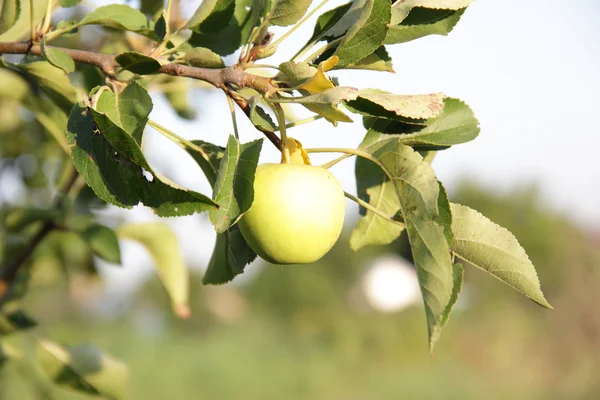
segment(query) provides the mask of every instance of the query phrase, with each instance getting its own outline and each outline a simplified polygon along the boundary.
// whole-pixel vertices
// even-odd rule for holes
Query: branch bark
[[[228,89],[224,89],[224,91],[240,108],[250,119],[251,108],[247,101],[236,93]],[[254,127],[261,132],[280,150],[282,149],[281,143],[281,139],[273,132],[261,129],[257,126]]]
[[[20,269],[29,259],[42,240],[58,227],[54,221],[47,221],[42,226],[31,238],[23,250],[13,259],[4,265],[0,271],[0,306],[11,285],[14,281]],[[63,187],[57,194],[53,205],[56,209],[63,207],[63,202],[64,196],[68,193],[75,183],[79,175],[76,169],[72,166],[72,171],[69,176]]]
[[[275,90],[271,78],[264,77],[248,73],[239,65],[217,69],[203,68],[171,63],[161,67],[156,73],[201,80],[221,89],[236,102],[246,115],[250,115],[250,109],[246,101],[230,89],[231,86],[242,88],[252,88],[261,93],[267,94]],[[116,70],[119,66],[115,56],[74,49],[49,46],[46,47],[62,51],[70,56],[76,62],[97,66],[105,75],[114,76]],[[41,46],[30,42],[0,42],[0,54],[29,54],[39,56],[43,55]],[[258,129],[277,147],[281,149],[281,141],[275,133]]]
[[[261,92],[265,92],[275,89],[270,78],[254,75],[246,72],[238,65],[217,69],[203,68],[170,63],[161,67],[156,73],[183,77],[187,77],[204,81],[218,88],[225,88],[226,84],[231,84],[244,88],[253,88]],[[108,75],[114,75],[115,71],[119,66],[115,56],[81,50],[50,46],[46,48],[59,50],[69,55],[75,62],[88,64],[96,66],[103,72]],[[0,54],[29,54],[38,56],[42,56],[42,49],[40,45],[36,44],[33,45],[29,42],[0,42]]]

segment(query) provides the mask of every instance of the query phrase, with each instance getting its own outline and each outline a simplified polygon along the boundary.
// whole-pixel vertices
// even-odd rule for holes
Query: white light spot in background
[[[406,308],[420,300],[420,290],[417,277],[416,272],[409,262],[400,256],[392,255],[384,255],[374,260],[371,266],[364,276],[362,282],[362,287],[369,305],[378,311],[383,312],[396,312]]]

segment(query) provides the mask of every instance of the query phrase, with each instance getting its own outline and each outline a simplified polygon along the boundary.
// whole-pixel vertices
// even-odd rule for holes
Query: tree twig
[[[162,66],[156,73],[202,80],[224,91],[242,110],[249,118],[250,114],[250,107],[245,99],[229,88],[232,87],[251,88],[261,93],[266,94],[274,92],[276,88],[271,78],[256,75],[246,72],[243,66],[237,65],[218,69],[202,68],[171,63]],[[119,65],[114,56],[81,50],[48,46],[48,49],[55,49],[65,52],[76,62],[97,66],[105,75],[113,76]],[[30,42],[0,42],[0,54],[29,54],[41,56],[42,52],[41,46]],[[281,141],[275,133],[258,128],[277,148],[281,149]]]
[[[58,227],[54,221],[47,221],[42,226],[31,238],[23,250],[13,259],[4,265],[0,271],[0,305],[2,301],[11,285],[14,281],[21,267],[26,263],[42,240]],[[74,166],[72,171],[64,185],[57,194],[54,201],[54,208],[60,208],[63,206],[63,201],[64,197],[75,183],[79,175]]]
[[[162,66],[156,73],[191,78],[201,80],[223,89],[232,84],[242,88],[252,88],[264,94],[275,89],[270,78],[247,73],[241,66],[237,65],[229,67],[216,69],[196,67],[171,63]],[[48,49],[56,49],[64,52],[70,56],[75,62],[88,64],[96,66],[104,73],[111,76],[115,74],[115,71],[119,66],[115,56],[81,50],[57,47],[51,46],[47,46]],[[30,47],[29,43],[25,42],[0,42],[0,54],[28,54],[42,56],[42,51],[41,46],[36,44]]]
[[[224,91],[240,108],[250,119],[251,108],[246,99],[240,96],[235,92],[225,87]],[[277,148],[281,150],[281,139],[273,132],[259,128],[258,126],[255,126],[257,130],[261,131]]]

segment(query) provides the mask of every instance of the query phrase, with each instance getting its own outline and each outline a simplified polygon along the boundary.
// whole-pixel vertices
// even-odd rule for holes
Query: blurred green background
[[[74,273],[71,285],[51,274],[42,248],[36,258],[27,309],[42,324],[37,332],[65,344],[91,342],[126,363],[130,369],[130,393],[132,399],[352,399],[598,399],[600,395],[600,318],[596,309],[600,301],[600,263],[599,238],[545,208],[534,187],[503,194],[492,194],[465,182],[451,196],[454,201],[471,206],[515,233],[536,266],[546,295],[555,310],[547,311],[481,271],[467,265],[464,294],[432,356],[428,353],[426,326],[420,300],[410,307],[387,313],[375,311],[362,291],[361,280],[378,255],[394,253],[409,258],[405,237],[387,248],[351,253],[345,237],[321,263],[305,267],[250,266],[261,270],[242,284],[211,287],[201,285],[201,276],[194,276],[192,291],[193,318],[182,322],[171,315],[166,295],[155,277],[117,311],[99,309],[96,303],[102,300],[99,280]],[[0,368],[0,400],[59,399],[89,399],[68,391],[49,391],[32,373],[26,361],[5,361]],[[71,262],[87,263],[71,254]]]
[[[32,337],[45,337],[67,346],[90,342],[129,366],[129,397],[134,400],[193,399],[293,400],[482,399],[600,399],[600,231],[578,226],[546,205],[568,193],[571,214],[584,215],[596,196],[575,189],[594,190],[594,145],[588,119],[567,116],[591,114],[596,108],[598,52],[594,5],[537,2],[474,2],[470,30],[458,31],[418,53],[405,47],[398,60],[403,72],[392,80],[386,75],[371,83],[375,87],[402,86],[402,92],[439,90],[462,97],[476,108],[484,131],[473,147],[459,147],[446,152],[456,158],[437,159],[433,166],[442,174],[450,175],[481,168],[479,180],[494,185],[529,179],[540,166],[555,198],[542,198],[535,186],[502,193],[487,191],[465,180],[450,193],[452,201],[468,205],[514,233],[536,266],[544,292],[555,311],[545,310],[483,272],[466,265],[466,286],[432,357],[428,352],[425,316],[419,299],[397,312],[378,312],[364,291],[365,275],[382,255],[410,258],[405,236],[386,248],[350,252],[346,236],[320,264],[298,267],[251,265],[249,276],[225,286],[203,287],[199,273],[192,278],[192,318],[183,322],[171,314],[169,301],[156,276],[127,298],[105,291],[88,249],[78,236],[56,231],[36,250],[25,308],[41,326],[14,341],[32,341]],[[2,98],[0,102],[0,175],[4,181],[1,205],[49,205],[53,195],[52,183],[64,161],[61,152],[34,117],[13,101]],[[93,398],[65,389],[54,389],[31,363],[31,354],[15,357],[0,350],[0,400],[81,400]],[[204,104],[197,107],[207,125],[184,124],[163,110],[157,119],[189,138],[224,138],[223,120]],[[360,124],[354,137],[342,128],[331,135],[314,135],[319,125],[300,138],[306,146],[310,141],[359,142]],[[541,118],[556,108],[557,98],[580,100],[560,103],[564,118]],[[495,18],[505,13],[511,9],[510,29],[498,29]],[[160,142],[151,163],[169,158],[168,147]],[[94,86],[98,79],[88,68],[80,69],[87,85]],[[191,171],[184,168],[180,184],[199,183]],[[67,38],[56,43],[79,49],[79,38]],[[91,34],[84,48],[105,46]],[[449,53],[443,72],[437,61],[443,49]],[[578,145],[576,151],[567,151],[561,136]],[[27,192],[16,193],[21,180]],[[43,104],[49,114],[56,113],[48,104]],[[204,92],[202,104],[212,101]],[[0,259],[10,259],[10,248]]]

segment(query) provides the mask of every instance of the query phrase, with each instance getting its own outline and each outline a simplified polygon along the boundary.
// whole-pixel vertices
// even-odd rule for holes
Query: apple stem
[[[287,142],[287,136],[285,120],[285,115],[283,109],[280,104],[273,103],[269,103],[269,104],[275,113],[278,121],[280,131],[281,139],[281,152],[282,156],[281,159],[281,163],[291,163],[291,158],[290,153]]]
[[[235,138],[239,141],[239,136],[236,118],[234,105],[233,101],[230,96],[226,96],[230,110],[234,133]]]

